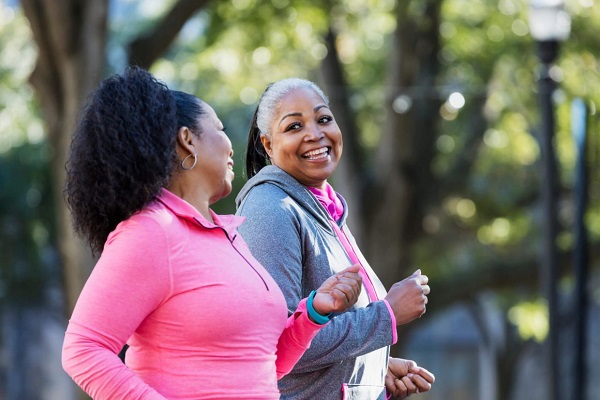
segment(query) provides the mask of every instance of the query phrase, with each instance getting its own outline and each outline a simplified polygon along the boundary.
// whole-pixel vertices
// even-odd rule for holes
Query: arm
[[[62,356],[63,368],[83,390],[96,400],[113,399],[167,400],[150,387],[125,366],[118,357],[119,350],[148,314],[152,312],[169,293],[170,281],[166,260],[167,248],[162,230],[153,223],[142,225],[129,221],[124,228],[119,228],[108,240],[103,253],[95,267],[80,296],[66,331]]]
[[[342,312],[355,303],[360,293],[362,280],[359,274],[359,265],[350,267],[326,280],[317,291],[313,299],[309,298],[301,300],[297,310],[287,321],[285,329],[278,341],[276,366],[278,379],[289,373],[298,360],[310,345],[311,341],[316,334],[324,325],[317,324],[312,318],[313,314],[307,311],[307,303],[312,301],[313,308],[319,315],[326,315],[336,312]]]
[[[306,299],[303,299],[294,314],[288,318],[285,329],[280,338],[277,347],[277,357],[276,362],[277,380],[288,374],[306,350],[310,345],[311,341],[317,333],[324,325],[317,324],[309,319],[306,310]]]
[[[312,223],[304,219],[302,212],[298,212],[283,192],[271,185],[262,185],[251,190],[237,214],[247,217],[246,221],[238,230],[243,236],[254,256],[270,273],[278,283],[286,298],[289,314],[293,313],[303,297],[307,294],[302,287],[303,275],[309,273],[303,269],[304,247],[312,251],[311,238],[302,238],[302,225]],[[393,340],[392,317],[385,303],[381,301],[370,304],[367,308],[357,308],[337,316],[315,336],[309,348],[295,367],[296,372],[311,371],[362,355],[391,344]],[[338,270],[350,265],[350,261],[345,257],[345,252],[341,249]],[[324,264],[323,269],[333,270],[332,266]]]

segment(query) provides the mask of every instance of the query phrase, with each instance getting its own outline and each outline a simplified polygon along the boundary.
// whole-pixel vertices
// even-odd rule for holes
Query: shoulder
[[[246,194],[244,198],[244,203],[260,201],[261,202],[265,202],[276,203],[289,196],[288,195],[285,190],[284,190],[279,186],[275,184],[269,182],[266,182],[253,186]]]
[[[246,195],[243,202],[239,206],[237,214],[248,218],[246,222],[254,222],[257,220],[280,222],[287,220],[296,220],[305,214],[302,204],[298,203],[298,199],[293,197],[288,193],[277,185],[269,183],[263,183],[252,188]]]
[[[166,236],[166,232],[172,227],[176,219],[165,207],[162,207],[153,201],[150,205],[118,224],[114,231],[107,237],[107,246],[117,240],[133,241],[147,245],[157,244],[164,241]]]

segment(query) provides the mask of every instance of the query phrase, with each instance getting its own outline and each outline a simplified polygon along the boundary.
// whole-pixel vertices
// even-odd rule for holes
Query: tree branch
[[[162,20],[157,23],[151,31],[141,35],[130,43],[128,47],[129,61],[129,65],[136,65],[148,69],[167,49],[192,15],[207,6],[210,0],[179,0]]]

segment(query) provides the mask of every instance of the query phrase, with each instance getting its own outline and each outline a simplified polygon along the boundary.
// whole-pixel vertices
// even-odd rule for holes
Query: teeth
[[[309,158],[315,157],[327,152],[328,151],[327,147],[324,147],[319,149],[310,151],[304,154],[303,156]]]

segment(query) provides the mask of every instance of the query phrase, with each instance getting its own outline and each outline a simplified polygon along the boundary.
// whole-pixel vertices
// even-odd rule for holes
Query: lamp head
[[[564,0],[530,0],[529,7],[529,25],[531,34],[534,39],[539,42],[550,41],[563,41],[567,39],[570,33],[571,23],[570,17],[564,9]]]

